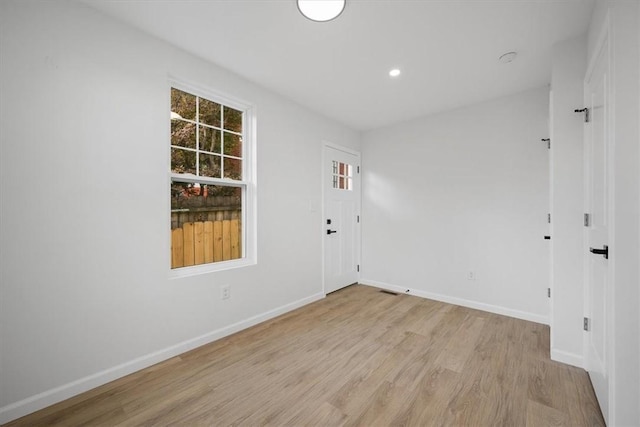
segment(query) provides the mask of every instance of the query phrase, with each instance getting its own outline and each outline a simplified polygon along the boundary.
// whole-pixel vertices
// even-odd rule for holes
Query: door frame
[[[587,92],[587,85],[591,78],[603,49],[606,49],[606,66],[609,80],[606,88],[605,96],[608,100],[608,112],[605,118],[607,135],[606,148],[607,152],[606,175],[608,196],[606,209],[608,218],[607,237],[609,252],[607,271],[607,280],[605,316],[606,328],[606,346],[605,366],[607,377],[607,412],[605,422],[610,425],[612,410],[615,406],[614,379],[615,366],[614,323],[613,315],[614,305],[613,291],[615,264],[615,240],[614,165],[615,143],[612,117],[615,117],[615,103],[611,68],[612,60],[610,17],[608,11],[591,56],[588,60],[588,64],[583,83],[583,100]],[[590,257],[595,256],[589,252],[589,227],[583,227],[583,310],[584,316],[590,319],[590,282],[589,265]],[[590,164],[591,158],[590,145],[587,145],[588,135],[585,130],[583,137],[584,212],[590,214],[592,173]],[[591,367],[588,353],[590,341],[589,331],[583,331],[583,367],[588,372]]]
[[[321,248],[321,270],[322,290],[324,295],[327,295],[325,276],[325,266],[326,262],[325,257],[326,244],[325,233],[326,226],[325,221],[325,181],[328,177],[328,172],[325,167],[326,161],[326,148],[337,150],[356,156],[358,160],[359,167],[362,168],[362,163],[361,154],[359,151],[324,140],[323,139],[321,150],[321,184],[321,218],[319,231],[322,243]],[[361,263],[361,235],[362,213],[361,209],[362,201],[362,174],[360,173],[358,190],[359,194],[356,195],[357,207],[360,217],[360,222],[356,224],[356,258],[359,266]],[[357,271],[357,275],[358,281],[361,276],[361,271]]]

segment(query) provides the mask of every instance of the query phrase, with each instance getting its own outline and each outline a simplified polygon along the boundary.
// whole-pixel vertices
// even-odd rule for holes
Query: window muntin
[[[245,180],[247,176],[244,138],[246,134],[245,111],[172,87],[171,92],[171,263],[171,269],[242,259],[246,257],[246,230],[244,226],[247,211],[245,207],[249,182]]]

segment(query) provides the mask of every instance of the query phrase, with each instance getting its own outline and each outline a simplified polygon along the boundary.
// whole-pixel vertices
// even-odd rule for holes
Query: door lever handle
[[[603,249],[597,249],[590,247],[590,249],[589,249],[591,253],[599,255],[603,255],[605,259],[608,259],[608,246],[604,244]]]
[[[337,230],[333,230],[327,229],[327,235],[334,234],[332,233],[337,233]]]

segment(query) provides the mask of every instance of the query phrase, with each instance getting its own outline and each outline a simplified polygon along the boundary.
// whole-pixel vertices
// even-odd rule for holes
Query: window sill
[[[224,261],[193,266],[176,268],[169,271],[169,279],[176,279],[223,271],[257,265],[255,259],[243,258],[243,259]]]

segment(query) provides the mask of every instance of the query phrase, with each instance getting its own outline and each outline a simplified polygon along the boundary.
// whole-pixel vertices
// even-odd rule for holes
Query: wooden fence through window
[[[183,224],[181,228],[172,229],[171,238],[171,267],[176,268],[236,259],[242,257],[241,238],[241,223],[239,219],[197,222],[188,222]]]

